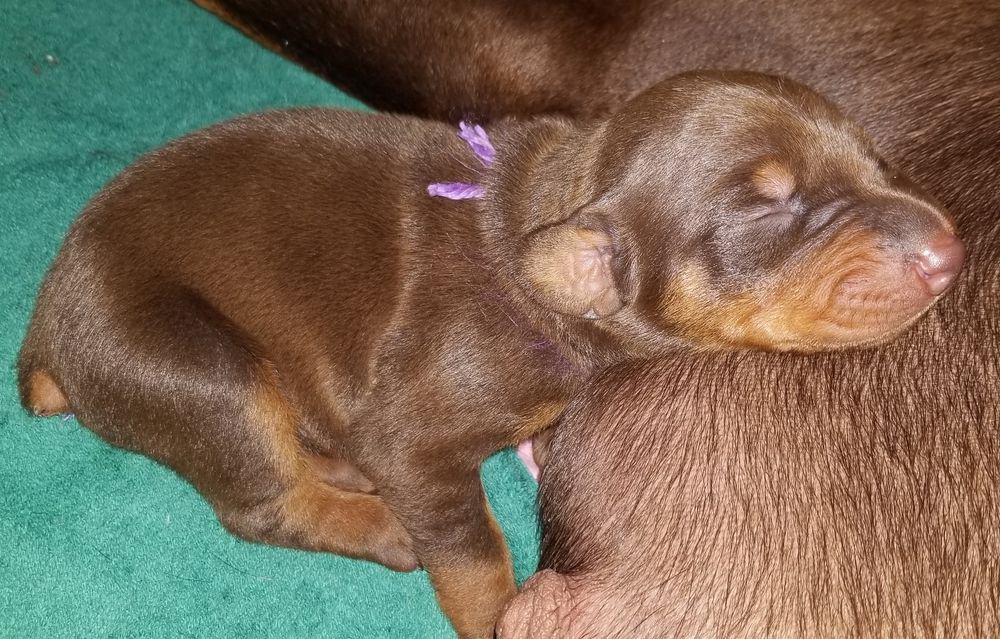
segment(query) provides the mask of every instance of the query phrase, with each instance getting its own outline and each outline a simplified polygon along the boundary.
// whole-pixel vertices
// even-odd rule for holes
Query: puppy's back
[[[416,120],[321,109],[301,109],[254,115],[226,122],[187,136],[139,159],[95,196],[72,227],[58,257],[46,276],[20,357],[19,376],[23,402],[37,412],[59,412],[59,396],[50,397],[50,409],[39,405],[29,383],[35,371],[50,371],[65,393],[86,370],[101,369],[98,361],[115,340],[127,340],[130,328],[143,325],[155,308],[172,308],[183,296],[259,339],[272,357],[282,357],[304,366],[304,360],[337,340],[353,342],[340,364],[350,369],[380,338],[404,285],[405,223],[414,198],[427,195],[412,187],[412,167],[429,141]]]

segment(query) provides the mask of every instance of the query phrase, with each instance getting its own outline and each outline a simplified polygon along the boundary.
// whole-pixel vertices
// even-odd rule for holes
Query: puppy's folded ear
[[[620,247],[604,217],[592,210],[583,209],[568,220],[535,231],[526,237],[518,258],[519,280],[533,298],[544,306],[558,313],[591,319],[608,317],[622,308],[624,295],[619,270]]]

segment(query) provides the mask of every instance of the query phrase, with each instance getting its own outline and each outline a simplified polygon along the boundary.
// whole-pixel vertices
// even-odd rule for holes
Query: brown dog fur
[[[258,114],[195,133],[141,159],[98,194],[75,223],[43,286],[18,365],[24,404],[42,415],[68,409],[110,443],[155,457],[194,483],[230,530],[248,539],[372,559],[396,569],[427,568],[445,611],[462,637],[486,637],[514,587],[507,551],[482,492],[477,469],[487,455],[549,425],[588,375],[613,363],[678,347],[759,346],[808,350],[888,340],[934,303],[911,264],[926,243],[951,231],[948,215],[910,183],[884,166],[865,135],[819,96],[798,85],[766,76],[705,74],[670,79],[632,100],[608,121],[583,127],[555,118],[496,126],[497,164],[483,177],[449,125],[320,109]],[[458,202],[427,197],[428,182],[485,179],[488,198]],[[794,202],[755,183],[764,151],[768,168],[779,162],[798,181]],[[733,334],[728,318],[736,307],[747,326]],[[806,279],[824,295],[805,298],[797,292]],[[848,255],[835,248],[848,238],[857,246]],[[691,314],[689,298],[698,298],[705,313]],[[797,318],[775,320],[774,308]]]
[[[865,354],[844,354],[809,360],[785,356],[677,356],[667,365],[650,365],[631,371],[657,390],[624,380],[625,370],[608,376],[617,393],[600,389],[577,423],[587,434],[566,433],[567,448],[600,440],[605,446],[590,467],[576,462],[576,447],[542,480],[562,487],[543,487],[549,532],[543,564],[567,569],[593,553],[596,570],[631,595],[670,574],[662,563],[709,567],[669,594],[675,602],[691,602],[688,623],[662,630],[667,595],[653,592],[653,621],[641,627],[652,636],[689,636],[698,623],[713,623],[719,637],[742,637],[738,622],[755,629],[769,620],[776,636],[845,637],[991,637],[998,633],[996,542],[997,451],[998,323],[1000,168],[1000,4],[967,0],[889,2],[876,8],[860,0],[787,2],[686,1],[614,3],[532,3],[537,12],[574,14],[570,20],[522,20],[525,10],[513,2],[486,27],[480,18],[500,4],[431,2],[409,7],[408,20],[393,19],[392,2],[358,3],[294,0],[277,12],[251,0],[218,0],[249,12],[272,11],[274,33],[295,43],[293,56],[380,107],[445,117],[555,111],[592,118],[663,75],[690,68],[755,68],[791,76],[822,89],[870,130],[888,154],[952,208],[971,242],[972,265],[964,286],[902,342]],[[622,461],[629,439],[613,440],[587,427],[587,413],[621,425],[648,445],[676,444],[719,469],[721,480],[746,487],[739,500],[730,492],[701,512],[660,552],[638,538],[640,568],[618,548],[605,553],[608,533],[623,529],[616,520],[633,512],[638,531],[659,532],[661,505],[644,511],[647,486],[636,486],[612,464],[651,464],[647,448]],[[501,637],[569,637],[564,580],[544,571],[518,605]],[[512,43],[483,49],[500,55],[495,59],[543,60],[522,50],[527,37],[543,42],[530,48],[557,61],[500,85],[481,58],[462,54],[475,41],[450,24],[457,21],[479,26],[478,36]],[[705,501],[696,465],[682,459],[677,490],[667,488],[664,465],[653,467],[651,495],[684,507],[683,500]],[[589,612],[604,610],[603,619],[584,636],[643,636],[627,631],[641,621],[635,606],[597,597]],[[290,22],[307,3],[313,12],[338,4],[340,21]],[[812,484],[830,490],[816,496],[817,527],[802,526],[809,503],[795,500]],[[762,573],[762,550],[777,544],[801,544],[798,554],[767,554],[775,570]],[[727,569],[743,582],[754,581],[759,601],[724,581]],[[757,518],[762,527],[740,531],[732,526],[740,512]],[[721,613],[710,621],[698,604],[724,597]],[[808,442],[805,448],[779,449],[764,436]],[[833,456],[838,465],[803,468],[813,454]],[[572,486],[571,472],[598,486],[588,494]],[[335,55],[315,34],[339,31]],[[621,492],[623,499],[583,503],[581,497]],[[747,451],[714,443],[740,438]],[[598,583],[584,571],[575,581],[585,586]],[[677,461],[679,452],[663,448],[666,457]],[[774,533],[769,541],[747,530]],[[725,524],[716,540],[705,537]],[[577,619],[589,611],[580,602]]]
[[[1000,23],[1000,7],[995,0],[913,0],[882,3],[876,12],[863,0],[785,2],[710,0],[634,0],[622,3],[599,0],[431,0],[415,3],[399,0],[193,0],[273,48],[377,108],[448,120],[472,117],[483,120],[514,114],[560,114],[591,119],[613,112],[626,99],[667,76],[695,69],[748,69],[787,76],[818,88],[868,127],[880,126],[898,132],[919,113],[920,101],[897,101],[891,117],[870,100],[884,87],[897,83],[899,69],[934,63],[933,52],[956,46],[969,51],[994,46]],[[975,55],[975,67],[964,70],[963,75],[983,77],[985,57]],[[950,41],[960,31],[961,42]]]
[[[887,362],[885,350],[844,356],[678,355],[609,371],[581,393],[556,430],[542,475],[543,571],[532,578],[507,611],[497,633],[501,639],[676,638],[754,639],[758,637],[863,638],[891,637],[984,639],[1000,633],[1000,562],[995,531],[1000,530],[1000,413],[994,400],[1000,384],[1000,319],[996,315],[1000,277],[996,259],[983,263],[976,279],[986,288],[964,300],[978,320],[959,329],[944,330],[950,313],[932,322],[932,338]],[[981,239],[982,254],[1000,259],[1000,236],[994,227]],[[942,358],[949,364],[928,369],[928,362]],[[960,364],[947,353],[963,353]]]

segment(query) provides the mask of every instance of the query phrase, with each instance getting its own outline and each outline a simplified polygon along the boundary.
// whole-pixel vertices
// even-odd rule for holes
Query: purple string
[[[486,167],[491,166],[494,161],[496,152],[485,130],[479,125],[470,126],[463,121],[459,123],[459,137],[468,143],[473,151]]]
[[[430,196],[437,197],[442,197],[453,200],[474,199],[479,199],[485,196],[485,188],[480,185],[469,183],[452,182],[448,183],[433,183],[428,186],[427,191]]]
[[[459,137],[466,142],[485,167],[491,166],[495,159],[496,152],[485,130],[479,125],[470,126],[463,121],[459,123]],[[458,182],[430,183],[427,188],[428,194],[433,197],[442,197],[453,200],[474,199],[482,199],[485,195],[485,187],[477,184]]]

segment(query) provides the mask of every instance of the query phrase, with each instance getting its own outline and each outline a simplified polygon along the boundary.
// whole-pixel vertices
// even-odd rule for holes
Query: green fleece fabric
[[[184,0],[88,0],[75,2],[0,0],[0,361],[3,367],[0,388],[0,637],[112,637],[242,637],[407,638],[455,636],[437,607],[426,573],[399,574],[369,563],[329,555],[252,545],[227,535],[197,492],[170,471],[145,458],[110,448],[72,419],[32,419],[21,410],[16,393],[14,363],[39,283],[67,228],[87,199],[138,155],[188,131],[237,114],[271,107],[311,104],[364,108],[337,90],[251,42]],[[517,576],[523,581],[536,566],[538,543],[534,485],[509,450],[492,457],[483,470],[485,484],[514,556]]]

